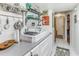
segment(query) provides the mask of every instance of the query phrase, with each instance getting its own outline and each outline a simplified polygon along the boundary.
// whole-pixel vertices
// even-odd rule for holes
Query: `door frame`
[[[54,38],[55,40],[54,41],[56,42],[56,34],[57,36],[56,32],[57,34],[56,27],[56,18],[54,13]],[[64,34],[63,38],[65,38],[65,16],[63,16],[64,22],[63,20],[64,25],[63,26]]]

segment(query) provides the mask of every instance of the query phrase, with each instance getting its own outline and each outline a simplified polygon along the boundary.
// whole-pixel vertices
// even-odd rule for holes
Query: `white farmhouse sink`
[[[37,32],[27,32],[23,34],[21,38],[26,41],[33,43],[34,43],[42,39],[47,35],[48,35],[49,32],[47,31],[43,31],[39,33]]]
[[[23,33],[26,35],[30,35],[34,36],[40,34],[37,32],[32,32],[31,31]]]

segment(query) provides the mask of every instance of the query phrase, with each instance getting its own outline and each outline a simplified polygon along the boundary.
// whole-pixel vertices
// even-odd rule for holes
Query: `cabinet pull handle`
[[[31,51],[31,56],[33,56],[32,53]]]

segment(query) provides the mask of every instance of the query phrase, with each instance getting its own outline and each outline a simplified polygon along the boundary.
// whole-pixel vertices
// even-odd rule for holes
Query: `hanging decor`
[[[42,19],[42,24],[45,25],[49,25],[49,16],[43,16]]]
[[[45,9],[42,13],[42,15],[48,15],[48,11],[46,10]]]
[[[23,23],[21,21],[17,21],[14,25],[14,29],[19,30],[23,27]]]
[[[23,28],[23,23],[21,21],[17,21],[14,25],[14,28],[17,32],[17,37],[19,43],[20,41],[20,33],[22,26]]]
[[[31,9],[32,6],[31,3],[26,3],[26,7],[27,9]]]
[[[9,20],[7,16],[6,23],[4,26],[4,29],[7,29],[5,30],[9,29],[10,25],[9,24]]]

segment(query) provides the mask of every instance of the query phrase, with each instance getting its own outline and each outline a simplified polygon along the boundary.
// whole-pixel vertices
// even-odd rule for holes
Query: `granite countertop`
[[[39,44],[47,37],[49,37],[47,36],[51,34],[50,33],[48,34],[43,38],[38,41],[39,42],[34,43],[30,43],[22,41],[20,43],[16,44],[15,44],[12,46],[4,50],[0,50],[0,56],[23,56],[29,52],[35,47]]]

